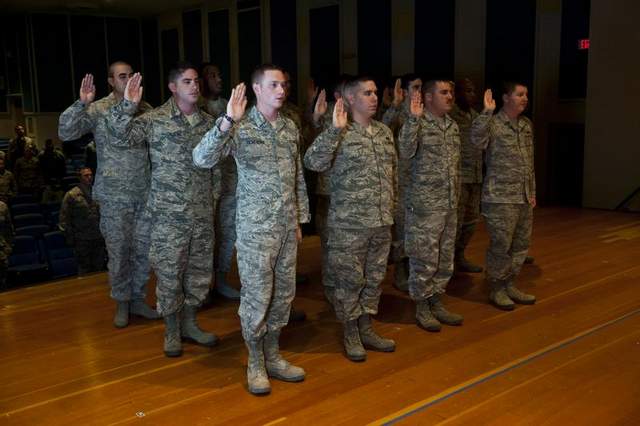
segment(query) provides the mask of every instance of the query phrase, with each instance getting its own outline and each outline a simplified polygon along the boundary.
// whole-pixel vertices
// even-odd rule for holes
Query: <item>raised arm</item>
[[[482,149],[486,149],[490,140],[489,129],[490,121],[496,106],[495,100],[493,98],[491,89],[487,89],[484,94],[483,100],[484,108],[481,114],[476,117],[472,123],[471,128],[471,143],[477,147]]]
[[[129,80],[125,88],[124,99],[110,109],[108,113],[107,128],[113,137],[109,139],[109,142],[116,146],[126,147],[139,146],[144,145],[151,134],[152,128],[150,120],[144,115],[134,118],[138,110],[142,98],[143,88],[141,84],[142,78],[140,73],[135,73]]]
[[[419,119],[423,116],[424,110],[424,106],[422,101],[422,97],[420,93],[414,93],[411,98],[410,111],[411,113],[409,118],[405,122],[401,128],[398,137],[398,146],[399,154],[402,159],[409,159],[414,157],[417,150],[418,142],[418,135],[420,127]]]
[[[244,83],[239,83],[232,91],[227,107],[226,114],[222,117],[218,118],[213,128],[207,132],[203,138],[193,150],[193,161],[196,166],[202,168],[209,168],[213,167],[229,155],[233,155],[235,148],[235,143],[232,128],[244,115],[247,103],[247,100],[245,95],[246,87]]]
[[[95,119],[89,107],[95,98],[95,86],[93,82],[93,76],[90,74],[86,74],[81,83],[79,99],[75,102],[62,113],[59,118],[58,134],[60,139],[64,141],[77,139],[90,132],[95,128]]]
[[[340,140],[340,136],[347,123],[347,114],[344,108],[344,104],[342,99],[337,99],[334,109],[332,120],[333,125],[320,133],[306,153],[304,159],[305,166],[312,171],[323,172],[331,168]]]

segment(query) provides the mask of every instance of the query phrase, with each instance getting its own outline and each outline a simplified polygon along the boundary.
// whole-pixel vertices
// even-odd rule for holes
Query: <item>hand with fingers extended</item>
[[[417,118],[421,117],[423,115],[424,111],[424,105],[422,99],[421,93],[419,92],[415,92],[411,97],[410,111],[412,115],[413,116]]]
[[[335,104],[333,115],[333,120],[332,120],[334,128],[342,129],[346,127],[348,119],[347,118],[347,112],[345,111],[343,99],[338,99]]]
[[[316,101],[313,113],[313,122],[317,125],[322,117],[324,116],[327,111],[328,106],[326,99],[326,92],[323,88],[319,94]]]
[[[129,80],[125,88],[124,95],[124,99],[134,103],[138,103],[142,100],[143,88],[141,84],[142,80],[142,77],[140,73],[135,73]]]
[[[93,82],[93,74],[86,74],[83,79],[81,83],[80,92],[80,101],[86,105],[87,105],[94,101],[96,92],[95,86]]]
[[[219,129],[222,131],[226,131],[230,129],[234,123],[240,120],[244,115],[247,103],[247,99],[245,95],[246,91],[246,87],[244,83],[240,83],[234,88],[232,90],[227,106],[226,113],[221,122]],[[232,120],[231,122],[228,118]]]
[[[484,107],[484,112],[492,112],[494,111],[496,107],[496,103],[492,95],[492,91],[491,89],[487,89],[484,93],[483,101]]]
[[[397,79],[395,83],[393,94],[393,106],[397,108],[401,105],[404,99],[404,93],[401,84],[401,79]]]

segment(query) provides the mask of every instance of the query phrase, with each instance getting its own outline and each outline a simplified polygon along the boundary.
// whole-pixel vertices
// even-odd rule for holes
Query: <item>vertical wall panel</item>
[[[183,13],[182,17],[183,27],[183,38],[185,59],[198,67],[202,62],[203,55],[202,34],[201,11],[198,9],[189,11]]]
[[[359,73],[373,77],[379,84],[386,81],[391,73],[391,4],[390,0],[358,0],[357,10],[358,56],[358,67]]]
[[[281,66],[290,73],[292,81],[290,100],[295,101],[297,98],[297,21],[296,0],[271,0],[270,4],[271,6],[270,14],[271,22],[271,46],[272,62]]]
[[[340,39],[339,32],[335,29],[339,28],[339,5],[319,8],[310,10],[310,66],[311,76],[315,81],[318,86],[326,88],[330,91],[330,85],[339,75],[341,71],[340,64]]]
[[[157,20],[153,18],[141,20],[142,45],[143,55],[143,76],[144,94],[145,100],[154,106],[158,106],[161,102],[161,71],[159,59],[158,33]]]
[[[238,11],[238,31],[239,53],[239,72],[240,80],[250,85],[250,76],[254,69],[262,63],[261,42],[261,20],[260,9],[255,8],[250,10]],[[252,92],[247,94],[252,95]]]
[[[208,13],[209,37],[209,54],[210,62],[217,65],[222,73],[223,85],[223,94],[230,94],[230,75],[231,71],[229,25],[229,10],[221,10]]]
[[[427,78],[453,78],[454,71],[455,45],[455,1],[431,0],[415,0],[415,47],[414,54],[415,72],[420,74]]]

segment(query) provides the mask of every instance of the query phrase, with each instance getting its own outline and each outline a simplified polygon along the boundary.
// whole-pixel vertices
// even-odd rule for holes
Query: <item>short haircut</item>
[[[261,82],[264,75],[267,71],[279,71],[285,74],[285,70],[281,67],[277,65],[273,64],[262,64],[255,69],[252,73],[251,78],[251,83],[253,84]]]
[[[522,86],[526,88],[528,87],[527,84],[519,80],[508,80],[503,82],[502,81],[501,90],[501,94],[504,95],[511,95],[515,90],[517,86]]]
[[[375,82],[375,79],[367,75],[359,75],[354,77],[353,77],[345,82],[343,90],[343,93],[349,92],[356,88],[362,83],[369,81],[371,81]]]
[[[78,169],[78,173],[80,176],[83,170],[89,170],[93,175],[93,172],[91,168],[87,166],[83,166]]]
[[[404,74],[401,78],[401,87],[407,91],[411,82],[421,78],[418,74],[412,73],[407,73],[409,74]]]
[[[126,62],[122,61],[114,61],[116,62],[111,63],[108,69],[108,77],[114,77],[113,72],[114,72],[114,68],[119,65],[123,65],[128,66],[132,68],[130,64]]]
[[[449,84],[453,88],[455,88],[455,84],[452,80],[444,78],[433,78],[423,82],[422,90],[424,94],[429,93],[433,93],[434,90],[438,82],[439,83],[445,83]]]
[[[198,71],[196,67],[191,63],[187,61],[179,61],[173,65],[169,71],[168,76],[168,82],[176,82],[181,75],[187,70],[192,69],[197,73]]]

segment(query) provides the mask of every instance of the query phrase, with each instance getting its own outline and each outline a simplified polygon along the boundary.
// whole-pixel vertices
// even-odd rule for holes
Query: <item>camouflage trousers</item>
[[[231,264],[236,240],[235,217],[236,213],[236,199],[235,195],[222,195],[218,202],[215,217],[215,234],[216,238],[215,249],[215,270],[221,272],[229,272],[231,268]]]
[[[447,285],[453,274],[454,266],[454,250],[457,225],[457,211],[453,209],[416,212],[408,209],[406,218],[407,222],[405,247],[409,260],[410,269],[408,281],[410,297],[415,301],[421,301],[435,295],[444,293]]]
[[[149,279],[150,268],[148,260],[150,223],[144,202],[130,202],[100,201],[100,230],[104,238],[108,255],[108,270],[111,287],[111,297],[118,301],[127,301],[135,299],[144,299],[146,295],[146,285]]]
[[[322,282],[324,287],[335,287],[335,280],[328,265],[328,250],[327,239],[328,235],[327,230],[328,229],[326,224],[330,200],[329,196],[317,194],[317,198],[315,222],[316,230],[320,238],[322,257],[321,261],[322,269]]]
[[[241,299],[238,313],[240,317],[243,338],[247,341],[254,341],[260,339],[268,332],[278,331],[284,327],[288,322],[291,305],[295,295],[295,283],[297,251],[296,229],[287,229],[283,226],[275,229],[271,232],[265,233],[252,232],[238,233],[236,244],[238,267],[241,284]]]
[[[81,240],[75,239],[74,252],[78,266],[78,273],[81,275],[93,272],[104,270],[106,257],[105,248],[105,243],[103,239],[85,240]]]
[[[212,280],[213,266],[213,254],[214,234],[213,215],[210,210],[202,213],[184,212],[158,212],[152,215],[153,221],[151,232],[151,244],[149,257],[157,279],[156,289],[157,303],[157,310],[160,315],[167,316],[182,309],[183,304],[196,307],[202,304],[207,294]]]
[[[531,238],[533,215],[533,210],[530,204],[482,203],[482,212],[489,235],[490,241],[486,257],[486,275],[489,280],[502,280],[506,281],[513,280],[520,272],[528,251]]]
[[[480,219],[480,202],[482,187],[482,183],[461,183],[460,195],[458,200],[457,223],[457,230],[455,248],[455,253],[462,253],[466,248],[471,238]]]
[[[335,282],[335,309],[338,320],[344,322],[357,319],[364,314],[377,314],[381,292],[380,286],[386,274],[387,261],[391,242],[391,232],[390,225],[372,228],[356,229],[349,229],[334,227],[328,227],[328,268],[333,271]]]
[[[408,187],[407,185],[411,178],[410,173],[410,163],[406,160],[399,160],[399,167],[398,176],[399,180],[398,187],[398,195],[396,209],[394,215],[394,224],[392,228],[393,240],[391,246],[391,259],[394,263],[398,263],[404,260],[407,256],[405,251],[404,242],[406,232],[405,229],[405,210],[406,202],[405,198]]]

